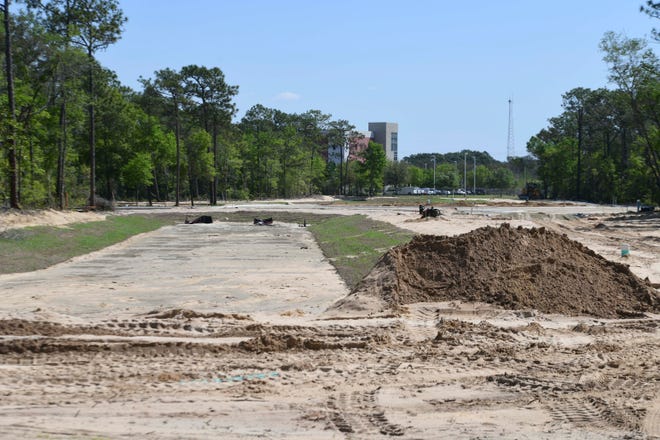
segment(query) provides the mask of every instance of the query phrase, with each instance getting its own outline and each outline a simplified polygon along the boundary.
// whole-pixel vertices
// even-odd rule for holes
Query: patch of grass
[[[12,229],[0,234],[0,274],[32,271],[45,268],[67,260],[73,257],[95,251],[122,241],[132,236],[157,229],[172,222],[152,217],[136,216],[111,216],[103,221],[71,224],[65,227],[33,227],[21,229]]]
[[[400,229],[387,223],[372,220],[363,215],[354,215],[329,218],[309,227],[324,254],[333,264],[348,286],[352,288],[370,271],[378,259],[390,248],[409,241],[414,234]]]

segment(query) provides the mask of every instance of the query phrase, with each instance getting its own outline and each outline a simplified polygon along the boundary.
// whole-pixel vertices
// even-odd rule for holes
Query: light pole
[[[437,157],[433,156],[433,188],[435,194],[436,184],[436,158]]]
[[[467,195],[467,153],[464,153],[464,172],[463,185],[463,189],[465,193],[465,199]]]
[[[473,169],[473,195],[477,194],[476,193],[476,156],[473,156],[473,164],[474,162]]]

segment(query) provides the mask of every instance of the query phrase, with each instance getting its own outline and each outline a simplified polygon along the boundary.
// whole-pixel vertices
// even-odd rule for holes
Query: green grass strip
[[[71,224],[63,227],[47,227],[43,226],[18,229],[12,229],[0,234],[0,274],[32,271],[42,269],[67,260],[73,257],[96,251],[120,242],[135,235],[157,229],[172,222],[152,217],[134,216],[109,216],[106,220],[102,221]]]
[[[392,247],[408,242],[414,234],[409,231],[405,231],[387,223],[372,220],[363,215],[354,215],[326,219],[309,227],[324,254],[335,267],[348,286],[352,288],[371,270],[376,262],[386,251]]]

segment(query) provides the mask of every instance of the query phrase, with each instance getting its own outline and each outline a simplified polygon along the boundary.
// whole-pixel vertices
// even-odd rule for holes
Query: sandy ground
[[[13,210],[0,210],[0,233],[9,229],[33,226],[63,226],[72,223],[79,222],[103,220],[105,215],[93,212],[64,211],[50,210],[38,210],[40,211],[28,210],[21,211]]]
[[[349,439],[397,437],[415,439],[455,438],[578,439],[660,438],[660,315],[618,321],[542,314],[534,310],[501,310],[485,304],[453,303],[419,303],[388,317],[332,316],[323,311],[349,292],[304,228],[277,222],[271,227],[222,223],[170,226],[42,271],[0,276],[0,427],[0,438],[59,438],[248,439],[252,438]],[[611,260],[627,263],[636,275],[660,284],[660,218],[643,220],[625,215],[626,208],[585,205],[527,206],[523,204],[443,208],[441,218],[420,220],[415,207],[391,207],[384,198],[381,206],[338,207],[313,201],[236,204],[213,209],[217,221],[226,210],[278,210],[348,214],[359,213],[423,234],[456,235],[485,225],[542,226],[564,233]],[[25,224],[87,221],[98,214],[47,212],[18,216],[0,215],[0,231]],[[621,258],[621,244],[630,246],[630,256]],[[195,212],[187,208],[177,208],[183,215]]]

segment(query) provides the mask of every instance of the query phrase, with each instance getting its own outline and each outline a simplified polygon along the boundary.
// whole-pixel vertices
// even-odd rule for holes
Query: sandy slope
[[[304,229],[293,225],[277,225],[273,228],[222,224],[168,227],[41,272],[0,277],[0,364],[0,438],[284,438],[459,438],[577,439],[660,438],[660,317],[616,320],[541,314],[532,309],[513,311],[463,302],[413,304],[390,316],[367,319],[329,319],[322,309],[348,292]],[[588,206],[521,207],[445,209],[440,219],[418,220],[415,208],[373,207],[334,207],[307,202],[268,206],[272,209],[346,213],[360,212],[421,233],[456,235],[484,225],[545,226],[581,242],[611,260],[625,262],[638,275],[660,283],[660,220],[608,217],[623,209]],[[630,244],[631,256],[620,257],[620,245]],[[257,203],[239,209],[263,209]]]
[[[92,212],[66,211],[60,211],[52,210],[25,210],[21,211],[13,210],[0,210],[0,233],[8,229],[32,226],[63,226],[71,223],[103,220],[106,216],[103,214]]]

